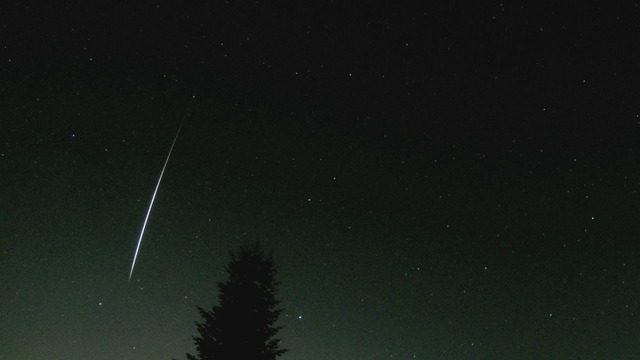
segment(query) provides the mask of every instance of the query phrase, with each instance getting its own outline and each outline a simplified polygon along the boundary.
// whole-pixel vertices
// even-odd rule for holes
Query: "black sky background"
[[[193,350],[197,305],[211,307],[216,301],[215,281],[223,280],[229,250],[258,238],[275,251],[281,286],[284,359],[541,359],[635,359],[640,353],[638,345],[638,210],[640,113],[636,69],[639,3],[483,4],[367,4],[331,2],[115,2],[22,2],[0,5],[0,205],[0,359],[168,359]],[[131,284],[127,284],[130,262],[145,211],[170,144],[183,116],[185,121],[157,197]]]

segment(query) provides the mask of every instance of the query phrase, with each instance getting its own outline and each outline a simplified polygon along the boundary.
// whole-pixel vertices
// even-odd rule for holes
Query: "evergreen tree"
[[[196,345],[197,355],[186,354],[189,360],[274,360],[287,350],[279,348],[280,339],[275,337],[281,327],[274,325],[282,310],[277,308],[279,302],[276,298],[275,264],[271,255],[266,255],[257,242],[252,246],[241,246],[237,252],[231,252],[231,260],[227,267],[228,281],[217,283],[219,292],[219,304],[210,311],[197,307],[204,321],[196,323],[199,335],[193,338]]]

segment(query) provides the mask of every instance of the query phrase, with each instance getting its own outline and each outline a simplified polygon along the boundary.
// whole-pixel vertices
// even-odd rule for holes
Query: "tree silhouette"
[[[279,349],[280,339],[275,337],[281,327],[274,325],[282,310],[277,308],[279,303],[276,299],[276,268],[271,253],[267,256],[257,242],[251,246],[241,246],[237,252],[230,252],[231,260],[227,267],[228,280],[217,284],[219,292],[219,304],[210,311],[197,307],[204,321],[196,323],[199,335],[193,337],[197,351],[197,355],[186,354],[188,360],[226,360],[235,359],[258,360],[273,360],[285,353],[285,349]]]

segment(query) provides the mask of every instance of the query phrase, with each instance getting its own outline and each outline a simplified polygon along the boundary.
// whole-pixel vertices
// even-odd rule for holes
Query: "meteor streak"
[[[163,166],[158,180],[155,188],[148,208],[145,217],[141,231],[138,239],[137,244],[131,266],[129,277],[129,282],[130,282],[140,248],[143,237],[150,214],[162,179],[172,152],[181,130],[182,126],[187,115],[189,110],[188,106],[187,109],[179,126],[169,151]],[[193,98],[195,99],[195,95]]]

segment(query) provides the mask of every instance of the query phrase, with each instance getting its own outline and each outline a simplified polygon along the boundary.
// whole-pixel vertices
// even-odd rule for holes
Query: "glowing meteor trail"
[[[182,126],[186,117],[188,113],[189,107],[188,107],[178,129],[163,166],[157,183],[150,202],[143,224],[138,240],[131,266],[129,277],[129,282],[130,282],[137,258],[140,248],[144,233],[158,190],[165,171],[169,160],[176,142],[180,133]]]

